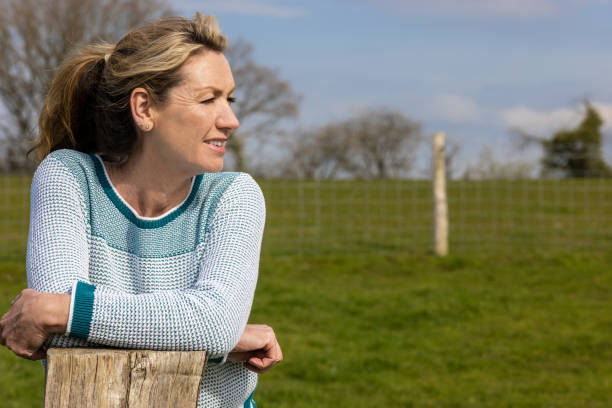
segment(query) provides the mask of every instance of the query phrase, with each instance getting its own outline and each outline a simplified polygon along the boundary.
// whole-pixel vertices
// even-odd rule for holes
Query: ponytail
[[[86,152],[92,152],[96,150],[96,144],[95,137],[97,94],[101,87],[100,83],[103,79],[103,72],[107,57],[112,51],[113,46],[106,44],[101,44],[84,48],[64,64],[53,81],[39,118],[39,136],[33,149],[38,151],[38,159],[42,161],[50,152],[64,148],[68,148]]]

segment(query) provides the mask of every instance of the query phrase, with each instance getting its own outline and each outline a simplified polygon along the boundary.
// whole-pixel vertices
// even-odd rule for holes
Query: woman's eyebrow
[[[203,93],[207,91],[213,91],[214,94],[221,94],[224,92],[223,90],[213,86],[208,86],[204,87],[198,87],[193,90],[198,93]],[[229,91],[229,95],[235,91],[235,87]]]

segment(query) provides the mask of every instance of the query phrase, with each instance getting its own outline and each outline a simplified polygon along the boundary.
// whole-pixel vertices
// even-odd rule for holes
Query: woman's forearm
[[[20,293],[12,303],[12,307],[0,320],[0,344],[5,345],[19,356],[34,360],[44,358],[46,353],[43,345],[51,334],[65,334],[69,315],[71,296],[66,294],[51,294],[43,293],[30,289],[26,289]],[[264,372],[282,360],[282,352],[273,330],[269,326],[248,324],[243,332],[240,340],[230,354],[229,359],[233,361],[241,361],[250,370],[260,374]]]

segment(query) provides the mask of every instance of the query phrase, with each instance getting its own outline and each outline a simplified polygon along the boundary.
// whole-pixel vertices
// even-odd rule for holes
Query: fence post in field
[[[433,135],[433,207],[433,229],[434,253],[439,256],[444,256],[448,254],[448,208],[446,191],[445,168],[445,159],[444,155],[445,147],[445,134],[442,132],[438,132]]]
[[[47,368],[45,390],[45,408],[110,407],[134,408],[157,407],[196,407],[201,382],[207,359],[205,352],[156,351],[132,350],[72,348],[50,348],[47,353]]]

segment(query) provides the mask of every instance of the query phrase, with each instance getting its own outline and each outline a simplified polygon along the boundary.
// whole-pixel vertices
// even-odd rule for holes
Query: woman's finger
[[[265,357],[257,357],[255,356],[248,359],[245,363],[253,367],[258,369],[260,373],[267,371],[269,369],[281,361],[275,358]]]
[[[251,371],[256,373],[259,374],[263,374],[269,368],[261,368],[257,366],[252,364],[249,362],[245,362],[244,365],[244,367]]]
[[[261,359],[253,358],[243,364],[246,368],[259,374],[263,374],[271,368],[277,363],[270,359]]]
[[[274,350],[274,358],[279,362],[283,360],[283,355],[282,350],[277,340]]]
[[[45,348],[41,348],[30,355],[31,356],[25,357],[31,360],[40,360],[44,358],[46,358],[46,350]]]
[[[17,300],[21,297],[21,293],[11,301],[10,305],[13,306],[16,301],[17,303]]]

